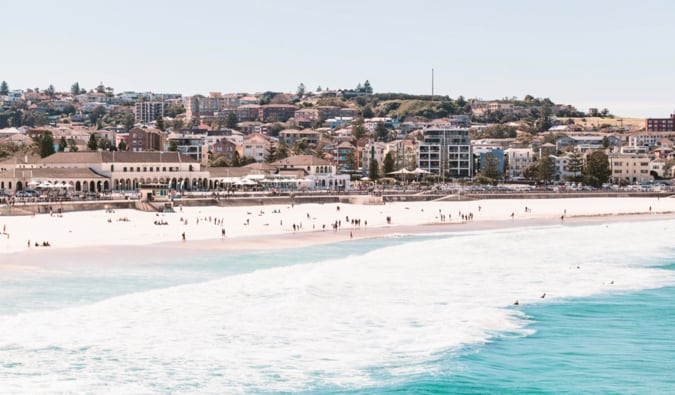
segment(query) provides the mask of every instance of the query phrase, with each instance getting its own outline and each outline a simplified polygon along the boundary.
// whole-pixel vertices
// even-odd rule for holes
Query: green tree
[[[379,178],[379,165],[376,159],[375,158],[371,158],[369,162],[368,173],[371,180],[375,180]]]
[[[551,109],[547,101],[541,108],[540,114],[538,131],[542,132],[550,129],[552,125],[551,118]]]
[[[375,134],[377,141],[384,141],[384,142],[388,141],[389,130],[387,128],[384,123],[385,122],[378,122],[375,129]]]
[[[307,139],[303,138],[301,139],[296,140],[293,144],[292,151],[295,155],[299,155],[304,154],[308,146]]]
[[[96,151],[98,148],[98,143],[96,137],[94,133],[91,133],[88,141],[87,146],[90,151]]]
[[[68,146],[65,136],[61,136],[59,144],[59,152],[64,152],[65,150]]]
[[[602,145],[604,149],[605,149],[609,148],[610,144],[610,141],[608,137],[606,136],[604,136],[602,140]]]
[[[584,168],[583,175],[584,183],[585,183],[594,187],[600,187],[609,180],[611,173],[608,156],[603,151],[599,150],[593,152],[587,156],[586,162]]]
[[[385,156],[385,157],[383,161],[383,172],[385,175],[390,173],[394,171],[395,161],[394,156],[392,152],[388,152]]]
[[[573,174],[567,178],[571,181],[577,182],[581,181],[581,177],[583,169],[583,160],[581,156],[580,152],[575,150],[569,156],[567,165],[565,166],[565,170]]]
[[[110,140],[105,137],[101,137],[97,142],[97,147],[100,148],[105,151],[116,150],[116,149]]]
[[[274,137],[278,137],[279,133],[283,130],[285,129],[284,125],[279,122],[275,122],[270,128],[269,130],[270,136]]]
[[[555,173],[555,161],[548,154],[538,160],[536,170],[536,177],[538,181],[543,182],[548,182],[552,180]]]
[[[369,105],[367,105],[363,107],[361,111],[363,118],[371,118],[375,116],[374,112],[371,106]]]
[[[9,87],[6,81],[3,80],[0,84],[0,95],[8,95],[9,91]]]
[[[228,161],[224,155],[221,155],[209,161],[209,167],[228,167],[229,165]]]
[[[322,143],[319,143],[315,150],[316,156],[323,159],[324,158],[326,153],[325,150],[325,144],[321,142]]]
[[[105,93],[105,87],[102,82],[97,86],[96,91],[98,93]]]
[[[500,178],[502,174],[501,170],[499,168],[499,161],[492,152],[488,152],[485,157],[485,165],[483,169],[481,169],[481,175],[492,180],[496,180]]]
[[[278,160],[283,159],[288,157],[290,153],[290,149],[286,143],[282,138],[277,144],[275,156],[277,161]]]
[[[231,164],[233,167],[237,167],[241,166],[241,160],[239,152],[235,150],[233,153],[232,157]]]
[[[11,116],[10,121],[12,126],[17,127],[24,125],[23,124],[23,112],[20,110],[15,109],[11,110]]]
[[[369,81],[367,79],[364,83],[363,87],[363,91],[367,94],[371,94],[373,93],[373,89]]]
[[[170,140],[169,143],[168,151],[173,152],[177,152],[178,150],[178,144],[176,140]]]
[[[160,115],[158,115],[156,119],[156,125],[157,129],[162,130],[160,131],[165,131],[165,125],[163,117]]]
[[[277,159],[277,155],[276,157],[277,150],[274,144],[271,144],[265,155],[264,160],[265,163],[271,163],[276,161]]]
[[[39,154],[41,158],[47,157],[55,152],[54,145],[53,136],[51,132],[47,132],[39,135],[35,140],[37,144]]]
[[[304,83],[300,83],[297,89],[296,93],[298,97],[302,98],[305,94],[305,88],[306,90]]]
[[[54,98],[55,94],[55,89],[53,85],[51,84],[50,84],[46,91],[46,92],[50,98]]]
[[[127,149],[127,145],[125,141],[123,140],[121,140],[118,144],[118,150],[121,151],[126,151]]]
[[[75,83],[71,85],[71,92],[73,95],[77,95],[80,94],[80,87],[79,82],[75,82]]]
[[[238,117],[236,113],[234,112],[230,112],[227,116],[225,124],[226,127],[230,129],[236,129],[237,127],[238,121]]]
[[[99,122],[101,119],[106,113],[105,107],[99,105],[91,112],[89,114],[89,118],[91,125],[95,125],[100,126]]]

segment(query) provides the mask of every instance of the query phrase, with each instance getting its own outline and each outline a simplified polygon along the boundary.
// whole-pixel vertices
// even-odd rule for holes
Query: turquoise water
[[[147,248],[101,259],[93,256],[36,264],[32,271],[0,271],[0,393],[199,393],[408,394],[671,393],[675,385],[675,315],[671,309],[675,294],[675,249],[668,243],[673,221],[643,223],[533,228],[368,240],[277,252],[232,254],[204,251],[169,257],[149,254]],[[140,252],[155,258],[128,259]]]
[[[354,390],[333,390],[328,393],[343,394],[379,394],[402,393],[437,394],[581,394],[670,394],[675,388],[675,317],[672,306],[675,295],[675,288],[669,287],[647,291],[593,298],[579,299],[524,309],[536,334],[525,337],[515,337],[504,334],[485,347],[463,349],[460,356],[449,354],[435,362],[445,367],[444,373],[431,376],[423,375],[393,385]],[[307,393],[327,393],[322,390]]]

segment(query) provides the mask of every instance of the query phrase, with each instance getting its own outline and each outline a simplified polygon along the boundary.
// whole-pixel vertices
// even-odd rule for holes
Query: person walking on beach
[[[226,233],[226,232],[224,228],[221,228],[221,236],[224,240]]]
[[[184,231],[181,236],[182,236],[182,241],[185,241],[186,240],[186,236]]]

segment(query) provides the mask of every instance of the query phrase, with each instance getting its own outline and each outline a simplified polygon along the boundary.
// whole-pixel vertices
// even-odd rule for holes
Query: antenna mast
[[[431,72],[431,98],[433,101],[434,91],[434,70],[432,67]]]

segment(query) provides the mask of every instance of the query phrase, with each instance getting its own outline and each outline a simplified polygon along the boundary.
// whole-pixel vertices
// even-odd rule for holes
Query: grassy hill
[[[615,116],[614,118],[604,117],[596,117],[574,118],[570,118],[578,125],[591,127],[592,126],[600,127],[599,126],[603,125],[630,127],[633,129],[639,129],[644,128],[645,123],[645,119],[641,118],[626,118]]]

